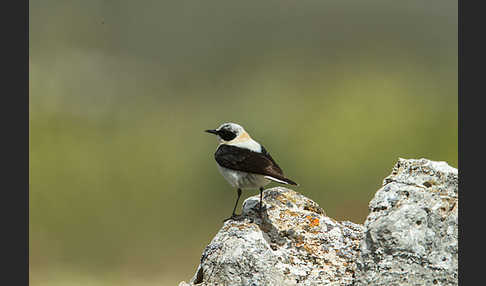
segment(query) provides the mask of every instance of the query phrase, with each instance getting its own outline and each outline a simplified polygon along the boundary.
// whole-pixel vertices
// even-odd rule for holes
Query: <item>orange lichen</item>
[[[310,226],[312,227],[319,226],[320,220],[319,222],[319,218],[314,218],[310,216],[306,216],[306,219],[310,220],[309,221]]]

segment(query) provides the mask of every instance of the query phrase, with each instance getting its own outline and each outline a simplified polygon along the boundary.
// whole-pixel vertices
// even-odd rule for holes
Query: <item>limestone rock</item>
[[[457,285],[458,251],[458,178],[457,169],[451,167],[444,162],[434,162],[426,159],[414,160],[399,159],[393,170],[391,175],[384,179],[383,187],[377,191],[369,206],[370,212],[364,224],[365,228],[365,235],[360,247],[360,253],[357,262],[356,285]]]
[[[226,221],[221,229],[204,251],[197,272],[191,281],[192,285],[332,285],[351,284],[353,280],[353,270],[363,230],[362,226],[348,222],[339,222],[325,216],[324,212],[315,202],[292,190],[280,186],[264,191],[264,210],[262,218],[258,215],[259,196],[250,197],[243,204],[243,219],[239,221]]]
[[[294,191],[283,187],[277,187],[264,191],[264,209],[262,218],[258,213],[259,196],[249,197],[243,204],[242,220],[227,220],[223,226],[203,252],[200,264],[190,283],[182,282],[178,286],[235,285],[444,285],[457,285],[458,252],[457,245],[458,232],[457,217],[458,182],[457,169],[451,167],[444,162],[436,162],[424,159],[416,160],[399,159],[390,176],[385,179],[382,187],[376,193],[369,205],[370,212],[363,226],[346,221],[340,222],[326,216],[323,210],[313,201]]]

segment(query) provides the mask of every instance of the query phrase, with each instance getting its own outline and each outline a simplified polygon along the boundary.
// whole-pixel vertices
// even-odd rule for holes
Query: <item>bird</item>
[[[262,214],[262,201],[263,187],[273,181],[281,184],[298,186],[298,184],[285,176],[282,170],[272,157],[265,147],[250,137],[250,136],[241,125],[230,122],[221,124],[217,129],[204,130],[205,132],[217,135],[219,144],[214,155],[219,171],[229,184],[237,190],[237,199],[231,217],[224,220],[235,219],[239,219],[242,215],[236,215],[236,209],[243,189],[259,189],[260,193],[259,213]]]

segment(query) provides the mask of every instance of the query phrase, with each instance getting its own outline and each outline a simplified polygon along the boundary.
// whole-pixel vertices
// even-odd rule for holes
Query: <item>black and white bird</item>
[[[262,210],[262,199],[263,187],[272,181],[283,184],[298,185],[297,183],[285,177],[282,170],[263,146],[251,138],[241,125],[234,123],[225,123],[213,130],[206,130],[204,131],[218,136],[219,145],[214,155],[220,172],[230,185],[237,189],[238,196],[230,219],[239,217],[235,212],[243,189],[249,189],[258,188],[260,191],[260,214]]]

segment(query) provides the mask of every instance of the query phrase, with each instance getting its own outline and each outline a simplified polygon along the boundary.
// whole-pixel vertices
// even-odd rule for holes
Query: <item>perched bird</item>
[[[213,130],[206,130],[204,131],[218,136],[219,145],[214,155],[218,167],[220,172],[230,185],[237,189],[237,199],[231,217],[227,219],[234,219],[239,217],[235,212],[243,189],[259,188],[260,192],[260,215],[262,210],[262,197],[263,187],[272,181],[283,184],[298,185],[297,183],[285,177],[282,170],[263,146],[251,138],[241,125],[233,123],[225,123]]]

